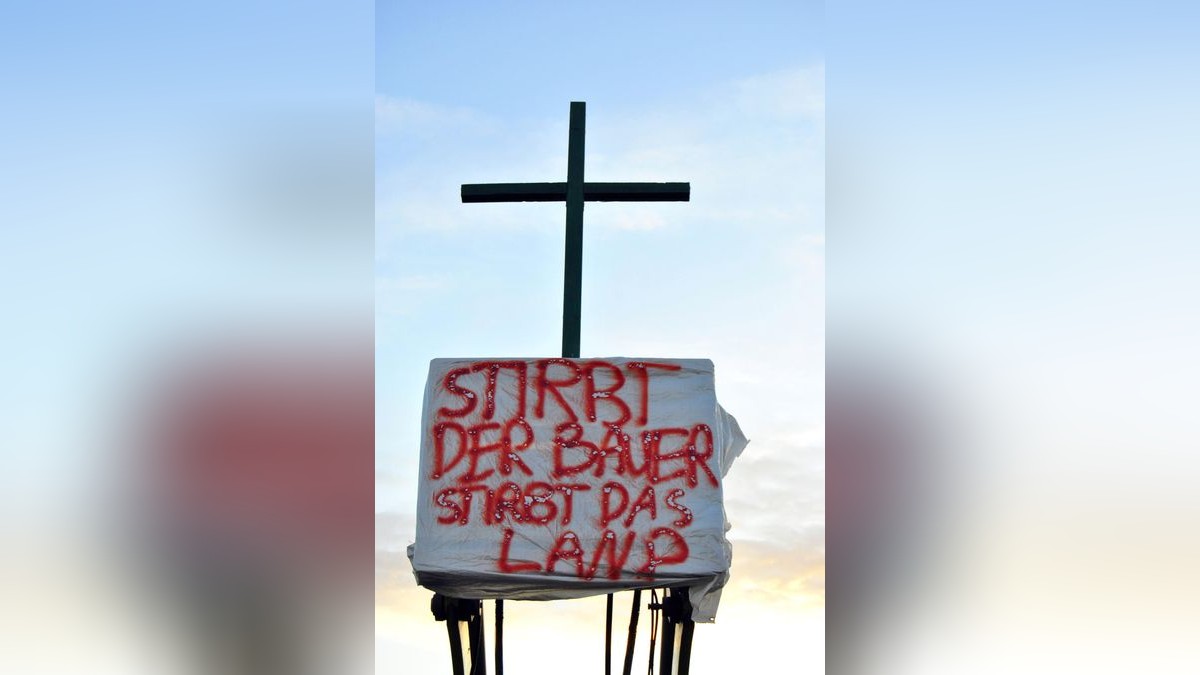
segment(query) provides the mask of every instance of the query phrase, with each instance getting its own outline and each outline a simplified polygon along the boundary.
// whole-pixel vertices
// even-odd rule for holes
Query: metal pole
[[[662,604],[658,602],[656,592],[652,588],[651,593],[651,603],[649,603],[651,623],[648,665],[648,672],[653,672],[654,653],[656,638],[659,626],[659,620],[663,614],[662,609]]]
[[[689,675],[690,665],[690,654],[694,629],[694,622],[687,618],[682,624],[681,629],[682,635],[679,653],[677,675]]]
[[[584,199],[584,163],[586,112],[586,102],[570,102],[568,164],[566,191],[566,228],[562,341],[562,357],[567,358],[580,358],[581,309],[582,243]],[[605,675],[611,675],[611,639],[613,596],[610,592],[607,597],[605,667]]]
[[[470,675],[487,675],[486,663],[484,629],[484,615],[481,601],[476,600],[473,605],[471,617],[468,621],[471,662]]]
[[[563,358],[578,358],[580,353],[581,284],[584,193],[584,150],[586,103],[573,101],[570,105],[570,113],[566,207],[566,241],[565,248],[562,352]]]
[[[624,663],[622,675],[631,675],[632,664],[640,607],[641,590],[637,588],[634,592]]]
[[[662,615],[662,636],[660,650],[660,666],[659,671],[660,675],[671,675],[671,671],[673,659],[675,624],[670,615],[670,611],[664,608]]]
[[[606,633],[605,656],[605,675],[611,675],[612,649],[613,601],[613,593],[607,594],[606,611]]]
[[[497,599],[495,602],[495,619],[496,623],[495,630],[495,671],[496,675],[503,675],[503,617],[504,599]]]
[[[453,675],[464,675],[463,654],[461,640],[461,635],[459,629],[459,621],[455,618],[447,618],[446,623],[450,645],[452,662],[452,671]]]

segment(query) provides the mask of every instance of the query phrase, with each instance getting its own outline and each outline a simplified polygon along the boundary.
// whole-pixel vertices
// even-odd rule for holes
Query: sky
[[[170,6],[133,2],[118,6],[7,4],[0,10],[0,74],[7,102],[0,114],[1,254],[4,371],[0,530],[6,555],[0,564],[1,624],[6,637],[0,668],[6,672],[214,673],[231,671],[196,658],[202,652],[228,657],[234,650],[195,626],[205,594],[180,594],[182,577],[158,576],[180,562],[143,517],[168,509],[145,502],[162,449],[148,439],[164,420],[163,403],[197,383],[193,376],[227,358],[265,362],[281,356],[298,375],[358,339],[359,371],[369,401],[372,300],[373,7],[367,3],[298,7],[293,3],[181,3]],[[338,605],[329,578],[316,573],[293,587],[295,598],[310,594],[309,616]],[[283,579],[313,556],[278,551],[266,557],[274,579]],[[371,634],[372,614],[364,598],[357,614],[327,635]],[[358,446],[363,502],[371,501],[370,442]],[[370,672],[370,644],[352,652],[338,672]],[[310,630],[309,640],[284,639],[283,649],[325,646]],[[359,517],[365,527],[372,516],[370,505]],[[210,553],[230,548],[210,541]],[[369,553],[362,553],[364,587]]]
[[[710,358],[715,362],[718,399],[738,420],[751,442],[724,482],[735,561],[715,624],[697,626],[692,673],[773,667],[789,657],[801,672],[824,666],[824,107],[823,10],[819,3],[765,3],[748,12],[723,3],[571,5],[526,2],[517,8],[480,2],[465,8],[426,3],[384,2],[376,15],[376,115],[377,667],[434,672],[449,659],[443,629],[428,616],[428,591],[416,588],[404,550],[413,540],[421,396],[430,358],[557,355],[560,338],[564,207],[560,204],[461,204],[457,193],[462,182],[564,181],[569,102],[587,102],[586,179],[600,181],[690,181],[691,202],[659,204],[592,203],[585,207],[581,354],[587,356]],[[515,671],[547,663],[602,664],[604,601],[510,603],[506,608],[506,665]],[[631,594],[616,599],[622,635]],[[646,627],[643,621],[638,663],[645,663]]]
[[[1195,524],[1198,464],[1187,409],[1196,402],[1197,268],[1196,192],[1189,186],[1197,173],[1197,8],[1193,2],[829,3],[827,209],[830,248],[827,302],[830,364],[856,360],[885,365],[900,396],[932,432],[924,480],[914,484],[938,516],[887,523],[908,544],[884,545],[875,551],[904,597],[875,596],[856,608],[834,543],[829,662],[880,673],[1192,671],[1197,655],[1179,631],[1180,616],[1194,626],[1196,583],[1183,569],[1196,561]],[[829,494],[838,490],[837,443],[830,443]],[[840,369],[831,365],[827,382],[833,387]]]
[[[880,2],[616,4],[586,8],[547,4],[245,1],[7,4],[0,8],[0,186],[0,352],[6,357],[0,391],[0,596],[0,672],[212,673],[193,651],[231,638],[193,630],[209,599],[157,575],[182,561],[144,525],[164,504],[136,502],[162,449],[143,447],[147,431],[162,423],[161,406],[209,369],[224,374],[247,362],[287,366],[332,396],[343,390],[322,380],[352,342],[357,374],[374,354],[378,460],[358,484],[379,498],[354,521],[377,525],[369,594],[365,546],[349,605],[315,561],[323,541],[241,562],[316,621],[283,651],[343,650],[343,672],[443,671],[447,648],[401,553],[412,537],[416,425],[426,365],[435,356],[553,355],[558,349],[562,207],[553,204],[461,205],[461,182],[563,180],[569,102],[588,102],[588,178],[692,182],[689,204],[590,204],[585,211],[583,354],[711,357],[719,396],[752,441],[727,478],[734,572],[715,624],[697,627],[697,674],[771,663],[783,644],[813,672],[827,659],[863,672],[1196,672],[1197,563],[1196,354],[1198,92],[1197,7],[1193,2]],[[599,664],[603,602],[511,603],[508,646],[512,667],[573,651]],[[869,475],[877,517],[838,547],[826,645],[825,475],[834,499],[866,493],[838,460],[889,460]],[[826,415],[850,422],[847,438],[908,432],[896,455],[873,457],[827,443]],[[247,541],[199,547],[228,563]],[[271,484],[302,463],[280,462]],[[312,421],[283,409],[283,422]]]

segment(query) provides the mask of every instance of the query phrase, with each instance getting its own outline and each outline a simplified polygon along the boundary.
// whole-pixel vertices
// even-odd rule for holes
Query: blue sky
[[[0,346],[5,355],[3,484],[0,511],[6,556],[0,574],[7,599],[2,624],[24,627],[0,659],[4,672],[193,672],[194,658],[178,647],[197,635],[183,627],[187,608],[140,572],[162,550],[140,537],[126,501],[144,485],[141,437],[155,423],[159,398],[148,393],[181,384],[180,364],[254,339],[278,352],[299,346],[319,331],[369,333],[372,295],[371,166],[373,83],[372,7],[370,2],[301,7],[294,3],[134,3],[116,5],[7,3],[0,10],[0,75],[6,99],[0,114],[0,184],[0,264],[5,317]]]
[[[513,114],[527,115],[572,100],[665,102],[717,82],[775,69],[785,63],[819,62],[822,52],[822,2],[759,2],[751,12],[723,2],[673,3],[612,2],[598,5],[531,2],[518,5],[474,2],[447,7],[407,2],[380,2],[376,14],[376,70],[378,90],[452,106],[473,106],[498,116]]]
[[[1172,561],[1195,561],[1194,546],[1172,534],[1195,514],[1195,432],[1187,427],[1197,382],[1195,289],[1199,288],[1195,121],[1200,115],[1195,3],[831,3],[829,12],[827,204],[831,247],[827,299],[831,355],[882,362],[905,374],[911,404],[922,408],[940,440],[939,478],[920,487],[942,504],[940,522],[908,523],[906,535],[924,538],[915,563],[897,585],[906,595],[891,608],[880,599],[834,630],[868,673],[1119,671],[1127,668],[1185,672],[1196,667],[1195,651],[1171,624],[1194,604],[1194,583]],[[898,562],[901,550],[888,548],[879,558]]]

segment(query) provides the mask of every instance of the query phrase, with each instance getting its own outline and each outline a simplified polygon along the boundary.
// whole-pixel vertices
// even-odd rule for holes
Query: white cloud
[[[666,225],[665,219],[659,214],[653,212],[628,210],[623,209],[617,216],[614,224],[618,229],[625,230],[652,230],[661,228]]]
[[[736,85],[739,105],[745,109],[769,116],[795,120],[801,118],[824,125],[825,97],[824,64],[794,68],[758,75],[741,80]]]
[[[418,310],[424,302],[434,295],[449,288],[450,284],[446,278],[429,275],[414,274],[395,277],[377,276],[375,284],[375,301],[377,315],[409,315]]]
[[[475,110],[464,107],[445,106],[433,103],[389,96],[382,94],[375,94],[375,120],[376,132],[383,135],[416,133],[441,128],[466,128],[480,129],[492,126],[493,122]]]
[[[816,232],[823,230],[824,194],[824,65],[816,65],[781,70],[717,84],[688,98],[649,109],[630,109],[592,113],[589,118],[588,175],[597,180],[626,181],[689,181],[692,186],[691,205],[670,215],[674,222],[715,222],[727,227]],[[621,228],[622,222],[598,213],[592,222],[601,227]]]
[[[782,263],[790,265],[802,272],[806,282],[824,285],[825,271],[825,239],[824,234],[806,233],[796,237],[790,242],[782,246],[780,250],[780,258]]]

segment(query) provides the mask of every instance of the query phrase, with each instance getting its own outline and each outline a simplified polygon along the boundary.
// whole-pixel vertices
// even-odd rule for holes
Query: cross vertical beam
[[[578,358],[580,353],[582,261],[582,248],[584,193],[584,151],[586,116],[585,102],[571,102],[570,108],[567,184],[566,197],[566,229],[562,342],[562,357],[567,358]]]

